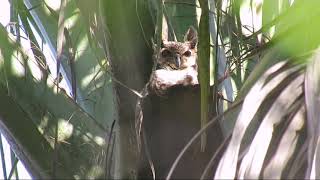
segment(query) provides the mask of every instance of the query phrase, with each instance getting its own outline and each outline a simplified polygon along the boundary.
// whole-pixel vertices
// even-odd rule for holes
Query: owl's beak
[[[175,64],[178,69],[179,69],[181,65],[181,61],[179,56],[178,55],[175,59]]]

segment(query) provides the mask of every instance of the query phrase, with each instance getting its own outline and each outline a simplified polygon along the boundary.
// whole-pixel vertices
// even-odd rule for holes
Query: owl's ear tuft
[[[193,26],[190,26],[186,33],[184,37],[184,41],[187,42],[191,43],[190,44],[190,48],[192,49],[196,47],[198,41],[198,37],[197,32]]]
[[[153,51],[155,52],[157,49],[157,44],[155,43],[153,38],[151,38],[151,42]]]
[[[162,40],[161,43],[161,48],[162,48],[166,47],[164,45],[164,40]]]
[[[158,47],[159,46],[155,43],[153,38],[151,38],[152,47],[154,52],[156,52]],[[164,40],[162,40],[160,46],[160,48],[164,48],[165,47],[164,42],[165,44]]]

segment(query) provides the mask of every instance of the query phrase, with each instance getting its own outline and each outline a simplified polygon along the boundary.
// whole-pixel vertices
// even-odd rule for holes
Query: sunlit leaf
[[[297,142],[299,138],[299,134],[298,132],[302,129],[304,125],[305,107],[303,106],[293,115],[294,116],[287,119],[292,118],[292,119],[288,127],[283,134],[281,138],[280,142],[276,148],[276,153],[272,156],[270,161],[266,167],[262,176],[266,179],[281,179],[281,176],[285,170],[285,168],[287,165],[290,159],[294,153],[294,151],[297,147]]]
[[[266,79],[273,73],[280,69],[286,63],[279,63],[266,72],[260,79],[253,87],[249,92],[243,103],[242,109],[237,119],[230,143],[219,164],[215,177],[216,179],[225,178],[234,178],[236,170],[236,166],[241,143],[245,132],[248,126],[258,109],[261,104],[267,95],[271,91],[280,83],[279,81],[290,74],[284,73],[280,74],[277,80],[271,81],[266,85],[264,86]],[[245,108],[249,106],[251,108]]]
[[[306,174],[306,178],[315,179],[320,178],[320,173],[319,169],[320,163],[320,148],[320,113],[319,109],[320,105],[320,53],[318,49],[311,59],[311,61],[307,68],[305,80],[305,99],[307,111],[307,119],[308,135],[307,139],[309,143],[308,150],[308,166]]]
[[[251,145],[249,151],[245,156],[241,163],[239,171],[239,178],[259,178],[262,168],[263,163],[266,156],[267,151],[270,144],[273,133],[273,129],[275,125],[279,123],[286,114],[287,110],[302,93],[302,89],[301,85],[304,77],[300,75],[287,86],[276,99],[262,121],[257,132],[256,133]]]

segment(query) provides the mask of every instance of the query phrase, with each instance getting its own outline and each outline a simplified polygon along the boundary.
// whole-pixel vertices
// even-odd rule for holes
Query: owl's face
[[[197,38],[197,34],[194,28],[190,27],[187,32],[185,36],[185,42],[165,41],[163,41],[160,53],[160,57],[158,60],[158,64],[159,68],[163,69],[174,70],[179,70],[184,69],[188,67],[192,67],[192,66],[196,67],[197,52],[196,50]]]

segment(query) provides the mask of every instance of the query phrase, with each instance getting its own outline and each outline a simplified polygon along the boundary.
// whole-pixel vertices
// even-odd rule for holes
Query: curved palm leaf
[[[255,84],[247,94],[235,125],[231,140],[221,159],[215,175],[215,179],[228,178],[242,178],[246,179],[267,178],[288,178],[290,177],[301,178],[305,175],[306,178],[318,178],[318,170],[315,168],[318,161],[317,151],[319,132],[318,112],[319,84],[319,50],[317,50],[310,56],[306,56],[302,57],[307,64],[298,64],[288,60],[279,63],[270,68]],[[305,151],[304,140],[308,143],[308,158],[300,154]],[[309,133],[305,138],[305,132]]]

